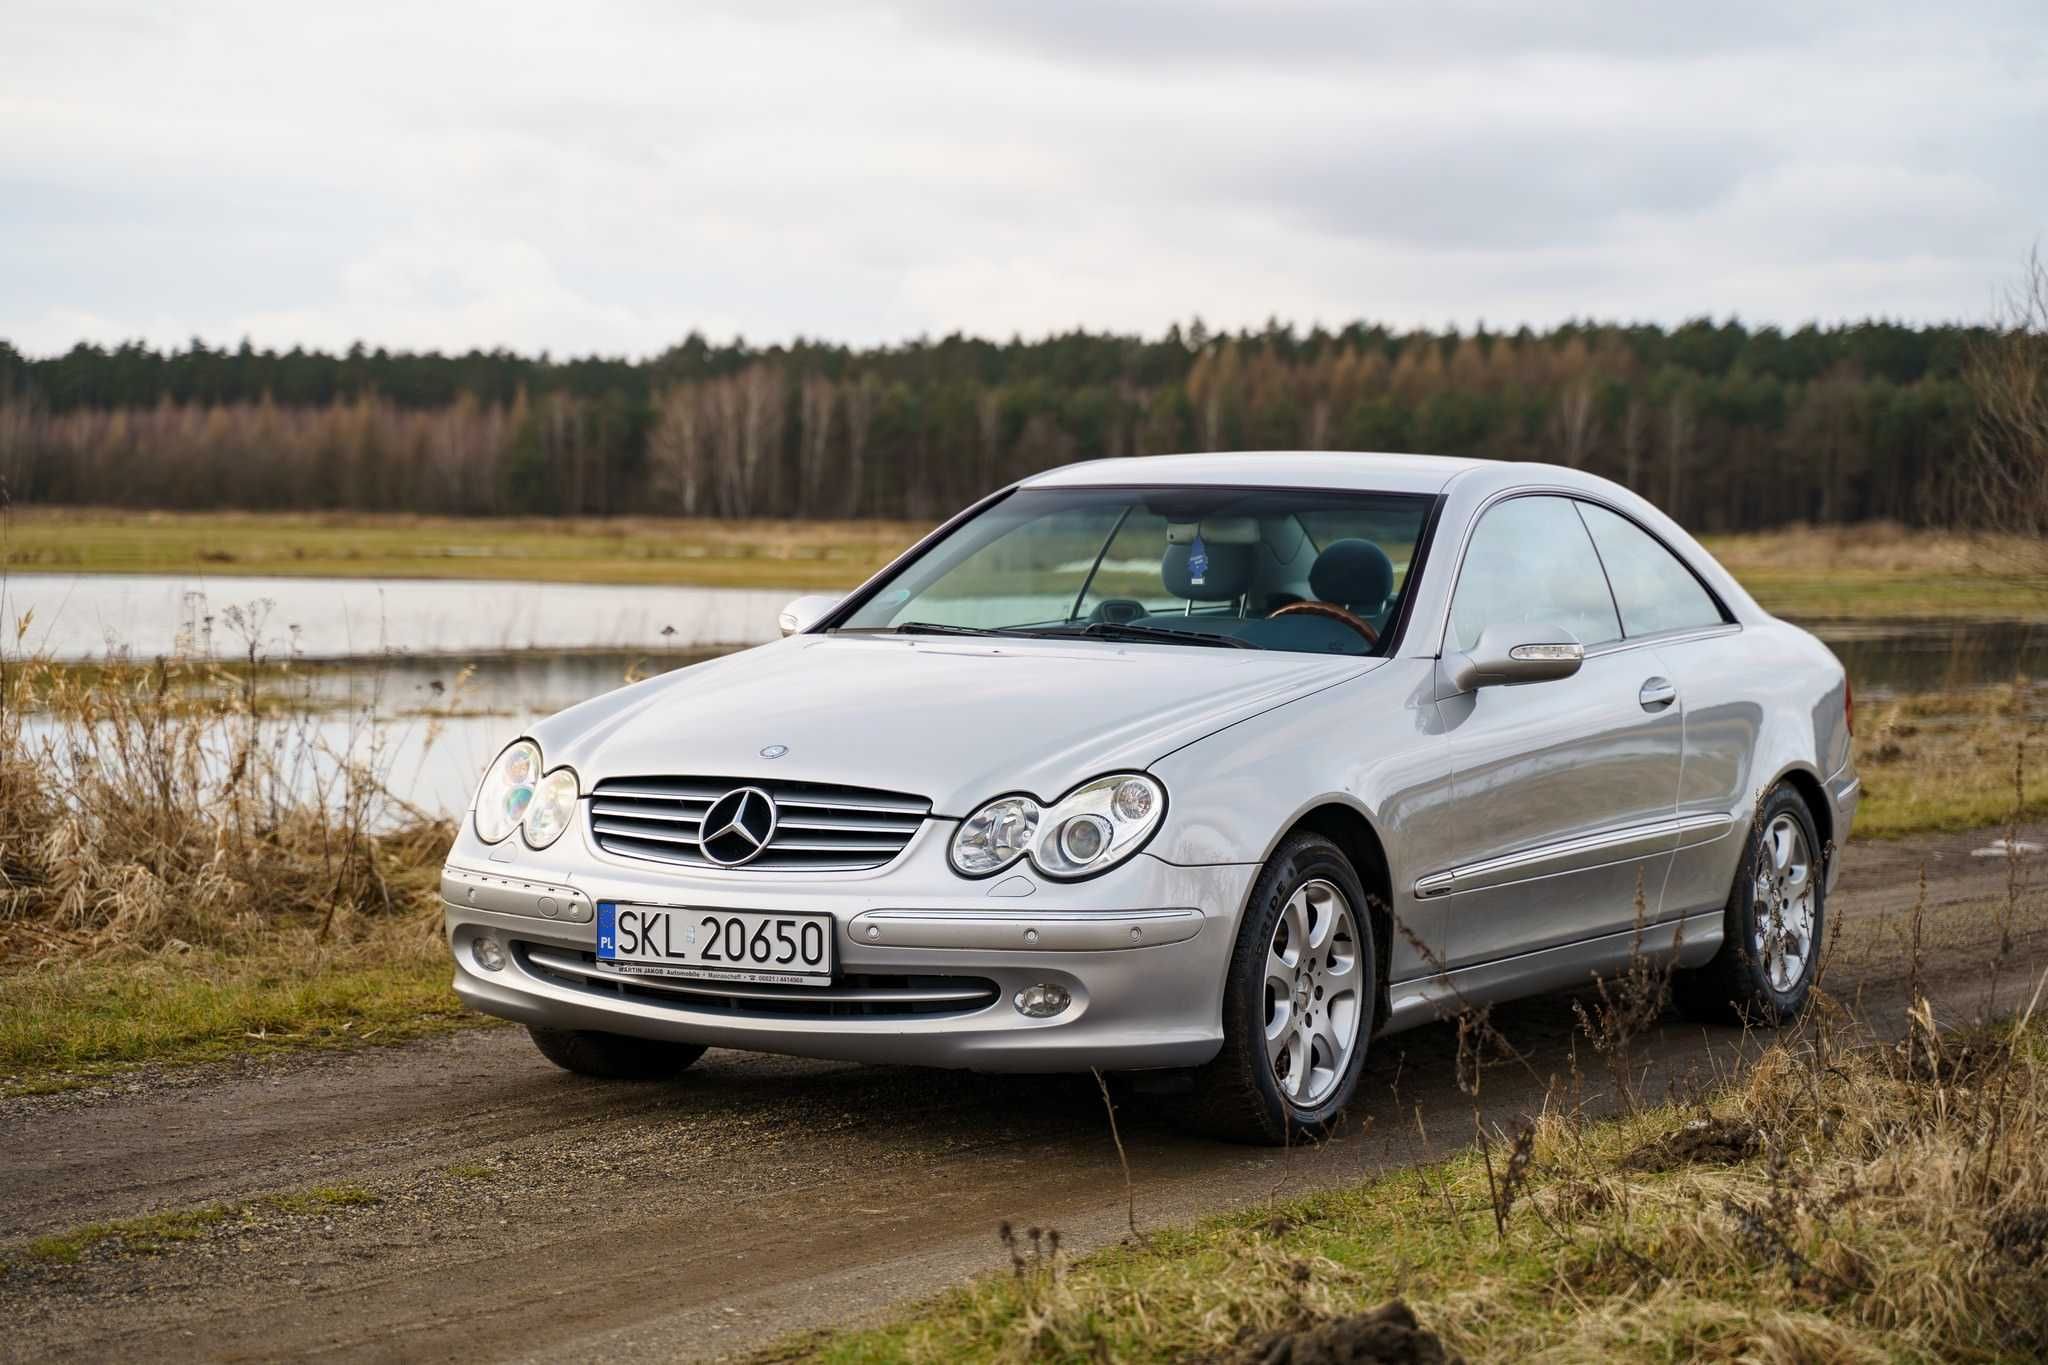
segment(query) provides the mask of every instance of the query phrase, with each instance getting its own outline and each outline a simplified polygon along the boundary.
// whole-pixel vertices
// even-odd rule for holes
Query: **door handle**
[[[1652,677],[1644,682],[1639,693],[1639,702],[1645,711],[1654,711],[1669,706],[1677,699],[1677,688],[1666,679],[1661,677]]]

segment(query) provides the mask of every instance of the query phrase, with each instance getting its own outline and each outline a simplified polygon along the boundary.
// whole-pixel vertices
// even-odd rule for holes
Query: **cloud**
[[[691,329],[763,340],[806,334],[866,343],[958,329],[992,335],[1078,326],[1155,330],[1198,313],[1215,326],[1293,320],[1541,324],[1584,315],[1671,320],[1707,312],[1794,324],[1810,318],[1975,316],[2048,227],[2048,185],[2034,170],[2048,133],[2048,72],[2038,0],[1971,0],[1957,8],[1838,0],[1786,8],[1748,0],[1707,8],[1574,0],[1541,7],[1473,0],[1403,6],[1199,1],[730,0],[710,6],[366,3],[305,11],[245,0],[10,5],[0,45],[0,336],[40,353],[84,339],[388,345],[653,353]]]

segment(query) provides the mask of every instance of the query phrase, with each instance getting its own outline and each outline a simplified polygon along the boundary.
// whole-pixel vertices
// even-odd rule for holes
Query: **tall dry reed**
[[[290,660],[266,661],[252,643],[263,636],[260,608],[222,613],[226,629],[245,644],[239,659],[200,654],[140,661],[117,657],[91,666],[64,665],[8,651],[0,669],[0,968],[51,956],[155,950],[175,944],[244,949],[285,931],[323,942],[365,920],[424,916],[431,910],[431,875],[451,835],[445,823],[404,806],[386,788],[387,759],[366,710],[338,719],[312,695],[309,677]]]

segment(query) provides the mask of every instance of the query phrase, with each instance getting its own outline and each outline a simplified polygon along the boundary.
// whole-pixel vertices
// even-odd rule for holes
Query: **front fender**
[[[1167,823],[1147,848],[1156,857],[1178,865],[1263,864],[1283,838],[1313,812],[1335,806],[1362,818],[1381,846],[1391,875],[1390,914],[1425,943],[1442,947],[1442,903],[1419,903],[1413,895],[1414,867],[1444,865],[1450,858],[1452,773],[1434,695],[1434,661],[1402,659],[1378,671],[1261,714],[1173,752],[1150,767],[1170,793]],[[1404,931],[1392,935],[1391,981],[1428,970]]]

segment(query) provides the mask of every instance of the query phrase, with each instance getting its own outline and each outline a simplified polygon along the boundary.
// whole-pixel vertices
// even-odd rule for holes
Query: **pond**
[[[290,578],[214,578],[178,575],[14,575],[0,583],[0,621],[31,620],[20,649],[60,660],[82,660],[120,651],[139,658],[176,654],[240,656],[253,641],[264,656],[336,659],[392,653],[450,655],[528,650],[665,649],[756,644],[776,637],[776,614],[799,591],[678,586],[623,586],[486,581]]]
[[[540,717],[632,680],[776,637],[775,614],[796,592],[788,590],[393,580],[16,575],[5,581],[0,620],[35,613],[20,649],[64,660],[88,660],[118,650],[138,659],[173,654],[244,657],[251,637],[268,660],[299,658],[314,666],[294,672],[313,712],[302,729],[331,756],[372,750],[396,798],[441,813],[462,809],[479,772],[502,745]],[[2048,681],[2048,625],[2013,622],[1807,622],[1841,657],[1860,696],[1995,684],[2023,677]]]

